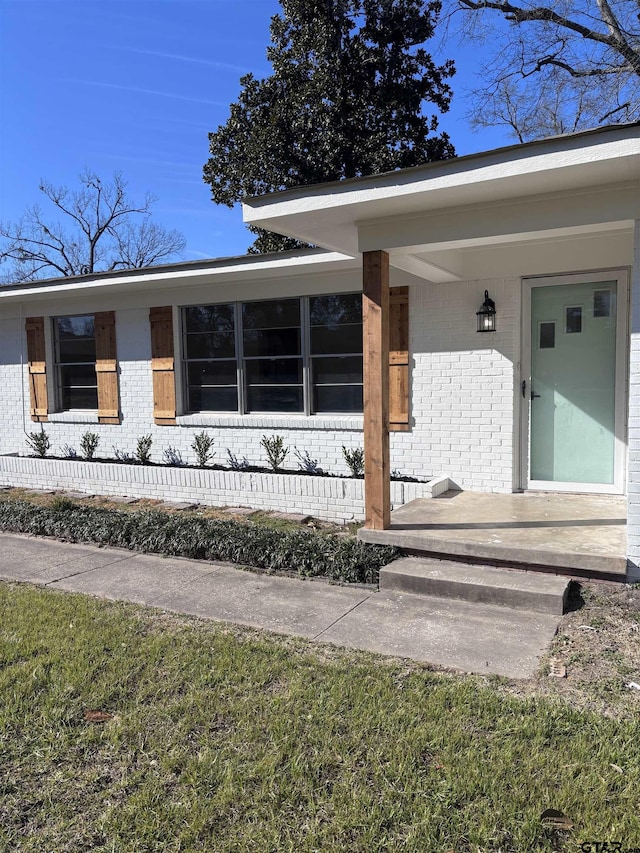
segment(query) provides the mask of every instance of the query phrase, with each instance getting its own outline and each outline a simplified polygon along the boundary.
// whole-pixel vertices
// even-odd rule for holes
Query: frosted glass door
[[[616,303],[617,281],[533,287],[531,310],[531,354],[530,480],[582,484],[614,484],[615,470]]]

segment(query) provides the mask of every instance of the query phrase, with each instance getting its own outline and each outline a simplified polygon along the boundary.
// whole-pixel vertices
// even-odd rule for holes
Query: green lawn
[[[0,584],[0,851],[137,853],[144,851],[415,851],[420,853],[579,850],[582,841],[621,841],[626,848],[640,846],[640,740],[637,724],[573,711],[564,704],[511,698],[473,678],[434,674],[415,666],[160,614],[154,611],[17,585]],[[543,826],[539,817],[546,808],[560,809],[576,824],[565,833]],[[103,724],[85,722],[85,709],[104,709],[115,716]]]

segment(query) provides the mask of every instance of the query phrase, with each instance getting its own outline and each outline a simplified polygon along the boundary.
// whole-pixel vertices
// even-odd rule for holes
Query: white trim
[[[289,416],[281,413],[261,414],[214,413],[194,413],[177,416],[177,422],[179,426],[199,427],[219,427],[297,429],[324,430],[340,430],[363,431],[363,415],[353,416],[344,416],[339,414],[311,415],[307,416],[302,413],[297,413]]]
[[[88,424],[99,424],[99,417],[96,411],[68,410],[50,413],[48,417],[49,422]]]
[[[600,494],[626,494],[626,461],[627,457],[626,414],[628,403],[628,387],[627,372],[629,337],[629,269],[618,268],[552,276],[535,276],[522,279],[522,338],[521,381],[528,383],[526,396],[520,395],[520,487],[526,490]],[[614,484],[567,483],[529,480],[529,455],[530,447],[529,434],[532,344],[531,339],[531,297],[533,287],[594,283],[605,280],[617,282],[616,317],[616,354],[614,476]]]

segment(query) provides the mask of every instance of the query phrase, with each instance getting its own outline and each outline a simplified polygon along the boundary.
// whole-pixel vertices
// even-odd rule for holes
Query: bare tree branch
[[[156,199],[147,193],[142,204],[129,201],[126,194],[126,183],[118,172],[110,182],[105,182],[86,168],[80,176],[80,189],[72,191],[41,180],[39,188],[57,212],[63,214],[71,228],[68,232],[58,221],[45,221],[39,207],[28,208],[21,220],[14,225],[0,223],[0,238],[4,238],[4,245],[0,247],[0,262],[13,262],[9,277],[10,281],[26,281],[58,275],[71,276],[106,270],[143,267],[169,259],[183,250],[186,242],[182,235],[151,222],[151,207]]]
[[[588,128],[610,120],[631,121],[640,119],[640,0],[548,0],[542,3],[531,0],[444,0],[450,30],[457,21],[459,36],[466,42],[478,42],[494,51],[478,75],[486,82],[473,94],[473,121],[476,126],[507,125],[518,139],[525,140],[545,135],[553,124],[558,132]],[[501,101],[509,90],[509,102]]]

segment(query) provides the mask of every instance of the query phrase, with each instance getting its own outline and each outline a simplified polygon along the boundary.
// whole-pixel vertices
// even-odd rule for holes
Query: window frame
[[[80,362],[69,362],[61,360],[60,349],[60,340],[58,328],[58,321],[67,319],[82,318],[88,317],[92,318],[94,325],[93,339],[94,343],[94,353],[96,346],[95,312],[85,312],[77,314],[58,315],[51,317],[51,334],[53,373],[55,411],[59,412],[82,413],[91,413],[96,414],[99,410],[99,401],[98,378],[96,369],[97,353],[92,361]],[[89,386],[76,386],[78,387],[95,388],[95,407],[64,407],[64,385],[62,381],[62,368],[77,365],[92,365],[95,377],[95,385]],[[75,386],[67,386],[70,388]]]
[[[187,415],[223,416],[236,415],[240,416],[313,417],[335,416],[340,417],[349,416],[362,417],[363,409],[346,412],[313,411],[314,390],[312,360],[319,358],[339,357],[342,353],[311,355],[311,333],[310,300],[315,297],[336,296],[358,296],[362,299],[362,292],[349,290],[345,292],[318,293],[309,295],[273,297],[268,299],[222,300],[217,302],[197,303],[180,306],[180,350],[183,412]],[[302,363],[302,386],[303,404],[300,411],[268,410],[248,411],[248,372],[245,362],[265,360],[269,356],[244,356],[244,343],[243,305],[264,302],[280,302],[287,300],[297,300],[300,307],[300,356],[282,356],[283,359],[300,359]],[[190,389],[188,373],[189,363],[196,361],[204,361],[208,359],[187,359],[186,324],[187,310],[191,308],[203,307],[207,305],[234,305],[235,355],[237,370],[237,385],[238,405],[236,410],[214,410],[204,409],[197,411],[190,408]],[[345,357],[363,355],[359,353],[344,353]],[[341,383],[347,385],[359,385],[364,383]]]

